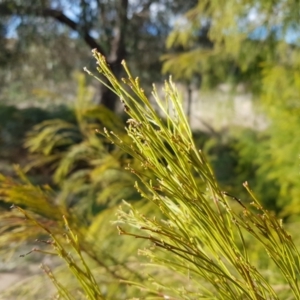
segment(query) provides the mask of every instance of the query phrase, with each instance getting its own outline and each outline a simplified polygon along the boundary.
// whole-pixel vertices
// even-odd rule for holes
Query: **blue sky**
[[[74,2],[66,0],[62,0],[58,1],[52,1],[51,3],[53,8],[59,9],[63,4],[64,9],[64,13],[70,18],[75,21],[77,20],[80,9],[78,5],[74,5]],[[299,43],[300,37],[300,27],[298,26],[295,28],[291,28],[286,31],[284,38],[286,42],[291,43]],[[6,35],[9,38],[17,38],[17,34],[16,29],[20,23],[20,17],[13,16],[10,20]],[[249,34],[249,37],[255,39],[262,40],[266,38],[268,34],[267,28],[263,26],[258,26],[253,32]],[[155,5],[157,4],[151,6],[152,18],[155,18],[156,13],[164,9],[161,5]],[[251,10],[249,14],[249,20],[255,21],[258,17],[254,10]],[[277,32],[278,39],[282,38],[282,33],[279,26],[273,30]],[[98,34],[96,31],[89,32],[93,37],[97,38]],[[170,18],[170,26],[174,25],[175,21],[175,15],[174,18]],[[137,0],[131,0],[130,3],[138,7]],[[155,30],[149,27],[149,34],[156,34]],[[71,37],[76,38],[78,37],[78,33],[74,32],[71,35]],[[90,5],[95,5],[96,9],[96,1],[90,0]]]

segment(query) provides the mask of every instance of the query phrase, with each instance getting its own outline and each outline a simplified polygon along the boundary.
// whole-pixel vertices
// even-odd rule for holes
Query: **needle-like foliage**
[[[284,228],[283,223],[261,205],[245,181],[244,185],[249,197],[243,200],[220,189],[213,172],[202,153],[196,147],[175,86],[171,80],[165,84],[165,99],[161,100],[154,86],[153,96],[157,105],[153,105],[140,86],[138,78],[133,78],[124,61],[123,65],[128,77],[122,81],[114,77],[102,55],[94,51],[100,73],[108,79],[109,86],[120,98],[128,115],[126,134],[117,132],[112,128],[101,130],[100,126],[90,125],[81,121],[82,126],[78,131],[86,133],[87,149],[96,143],[99,133],[111,142],[113,151],[102,155],[99,163],[95,151],[103,146],[95,147],[86,162],[92,161],[86,174],[101,174],[112,166],[119,175],[124,167],[138,178],[134,186],[144,200],[137,202],[126,202],[117,212],[116,205],[110,206],[108,201],[106,207],[87,222],[82,222],[78,211],[66,208],[51,189],[36,187],[28,181],[21,171],[20,175],[25,182],[21,184],[4,177],[0,178],[0,196],[7,202],[15,202],[18,209],[2,215],[2,246],[6,241],[13,242],[25,236],[30,237],[46,234],[51,239],[38,241],[46,244],[46,249],[34,249],[29,253],[36,252],[59,255],[66,262],[73,276],[73,282],[68,275],[58,276],[46,266],[42,267],[57,288],[59,296],[65,299],[127,299],[222,299],[300,299],[300,292],[298,284],[300,268],[299,253],[291,236]],[[118,217],[115,222],[122,237],[114,236],[111,223],[116,212]],[[71,183],[69,172],[62,172],[61,179]],[[43,137],[39,142],[49,144],[50,140]],[[27,218],[26,224],[19,215],[20,211]],[[106,157],[109,167],[101,165]],[[48,154],[60,148],[56,145]],[[140,262],[149,261],[140,268]],[[120,188],[123,180],[119,176]],[[138,260],[137,254],[144,256]],[[111,155],[119,152],[123,155]],[[124,152],[127,158],[123,160]]]
[[[129,205],[129,210],[120,210],[119,217],[121,224],[130,225],[139,229],[138,233],[119,227],[120,234],[148,240],[158,248],[168,252],[168,256],[161,255],[155,250],[148,249],[142,252],[151,258],[156,264],[165,266],[185,275],[189,279],[178,289],[169,289],[170,297],[179,296],[185,299],[213,298],[224,299],[280,299],[274,288],[274,282],[264,275],[264,270],[259,268],[259,261],[253,261],[249,246],[249,242],[261,245],[268,257],[274,264],[282,284],[288,284],[292,296],[300,300],[298,281],[300,268],[298,251],[291,237],[285,230],[280,220],[276,219],[271,213],[263,208],[251,191],[246,181],[244,185],[251,200],[243,201],[220,190],[213,173],[201,152],[195,147],[190,129],[182,108],[176,88],[171,80],[165,84],[165,101],[160,99],[154,87],[153,95],[160,109],[160,115],[155,111],[140,85],[138,78],[133,78],[125,63],[123,65],[128,77],[121,82],[115,78],[106,62],[104,57],[95,50],[94,55],[97,60],[99,72],[109,80],[112,89],[120,98],[129,117],[127,131],[131,141],[125,141],[112,131],[104,130],[103,134],[110,140],[141,163],[139,170],[129,165],[128,169],[138,177],[142,184],[136,186],[142,196],[158,206],[163,215],[162,219],[144,215]],[[160,290],[164,284],[160,281]]]

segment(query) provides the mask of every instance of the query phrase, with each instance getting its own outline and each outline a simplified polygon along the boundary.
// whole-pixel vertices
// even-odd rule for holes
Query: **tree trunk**
[[[122,68],[121,63],[123,59],[124,59],[126,55],[125,38],[127,27],[128,19],[127,15],[128,7],[128,0],[119,0],[119,12],[115,28],[114,29],[114,37],[111,42],[111,47],[109,55],[107,56],[107,60],[112,71],[114,75],[118,78],[122,75]],[[117,95],[108,88],[102,84],[100,91],[100,103],[111,110],[115,111],[118,99]]]
[[[188,82],[187,87],[187,117],[189,124],[191,124],[191,120],[192,104],[192,87],[190,82]]]
[[[106,53],[99,43],[90,34],[88,25],[86,28],[81,25],[79,21],[77,22],[68,17],[62,10],[42,6],[39,8],[34,7],[32,8],[25,6],[16,4],[14,5],[9,5],[9,2],[5,3],[0,3],[0,15],[8,16],[15,15],[20,15],[18,16],[27,15],[41,17],[52,18],[61,23],[78,32],[87,45],[92,49],[97,49],[101,54],[105,55],[114,75],[119,78],[122,72],[121,62],[126,57],[125,42],[125,38],[128,20],[127,16],[128,6],[128,0],[119,0],[117,11],[118,11],[115,23],[114,33],[111,42],[110,53]],[[110,89],[102,85],[100,91],[100,100],[99,102],[111,110],[115,111],[118,98]]]
[[[112,111],[116,111],[117,103],[119,101],[118,96],[103,84],[100,84],[99,103],[100,104],[104,105],[104,106]],[[121,77],[122,69],[121,63],[114,63],[113,65],[109,64],[111,69],[112,69],[113,74],[118,78],[120,78]],[[103,77],[104,82],[109,85],[109,83],[107,79]]]

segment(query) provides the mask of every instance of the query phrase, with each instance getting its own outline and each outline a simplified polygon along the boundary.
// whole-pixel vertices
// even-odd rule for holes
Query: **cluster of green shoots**
[[[155,270],[163,268],[171,270],[172,278],[155,277],[154,271],[148,281],[138,282],[122,279],[122,282],[138,287],[140,291],[147,291],[150,299],[300,299],[298,280],[300,269],[299,253],[291,237],[285,230],[281,221],[261,206],[245,181],[244,186],[250,196],[243,200],[220,189],[212,171],[203,154],[194,144],[191,130],[182,107],[179,95],[172,81],[166,82],[164,88],[164,97],[162,101],[154,86],[153,95],[156,105],[151,102],[140,86],[138,78],[133,78],[124,61],[123,63],[127,78],[120,81],[113,75],[104,57],[95,50],[93,54],[97,61],[99,72],[109,81],[98,79],[118,95],[128,116],[127,137],[120,137],[117,132],[99,128],[97,131],[130,156],[126,169],[137,176],[136,188],[146,203],[152,203],[159,213],[154,215],[140,212],[135,205],[124,202],[118,213],[116,224],[120,235],[127,236],[129,244],[131,238],[146,240],[150,246],[139,250],[139,254],[146,256]],[[47,243],[54,247],[55,252],[64,259],[79,282],[88,299],[104,299],[105,297],[82,255],[80,243],[64,218],[66,230],[65,237],[78,257],[77,261],[73,259],[53,232],[30,216],[19,207],[20,212],[46,232],[52,239]],[[44,267],[45,272],[49,275],[63,299],[74,299],[55,278],[48,268]],[[259,258],[265,258],[263,263]]]
[[[161,100],[154,86],[153,96],[160,110],[158,114],[140,86],[138,78],[133,78],[125,63],[123,65],[128,77],[121,82],[114,77],[102,55],[94,51],[98,66],[98,71],[109,80],[109,86],[120,98],[126,112],[129,116],[127,132],[131,139],[129,143],[120,139],[116,133],[103,130],[108,139],[140,162],[142,168],[135,170],[129,164],[128,169],[140,179],[142,186],[136,185],[142,196],[159,207],[162,214],[161,218],[143,215],[130,206],[129,211],[120,210],[119,221],[123,224],[132,226],[138,229],[138,233],[119,227],[120,234],[148,240],[155,246],[168,252],[168,256],[160,255],[154,249],[141,251],[157,264],[166,266],[188,277],[188,283],[172,292],[184,298],[191,298],[248,299],[280,299],[273,281],[265,276],[258,261],[251,260],[251,243],[261,244],[260,251],[264,251],[277,268],[276,272],[281,281],[281,289],[286,285],[295,299],[300,299],[298,280],[300,268],[299,253],[291,237],[284,229],[281,221],[276,219],[272,213],[264,209],[255,197],[245,181],[244,186],[249,194],[249,200],[243,201],[219,189],[213,173],[204,156],[194,145],[192,134],[180,101],[180,97],[172,81],[166,82],[164,89],[165,99]]]
[[[17,209],[26,219],[26,220],[31,222],[41,229],[49,236],[49,240],[36,240],[37,242],[52,246],[53,251],[50,251],[38,248],[35,248],[20,257],[24,257],[34,252],[39,252],[48,255],[60,256],[66,263],[81,287],[87,299],[96,300],[105,299],[102,295],[98,284],[85,260],[77,235],[70,227],[67,218],[63,215],[63,219],[65,230],[62,237],[61,230],[57,232],[51,229],[40,222],[30,214],[20,207],[12,205],[11,209]],[[65,288],[63,284],[57,280],[50,268],[46,265],[41,265],[41,268],[50,279],[58,291],[58,297],[69,300],[75,300],[74,296]],[[73,253],[65,246],[69,244]]]

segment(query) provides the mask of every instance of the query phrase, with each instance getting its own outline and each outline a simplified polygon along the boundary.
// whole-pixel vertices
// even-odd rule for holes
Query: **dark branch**
[[[79,28],[78,24],[66,16],[62,11],[51,9],[45,9],[41,11],[41,15],[47,17],[51,17],[55,19],[61,23],[67,26],[75,31],[79,32]],[[87,31],[82,32],[82,36],[86,43],[91,49],[95,49],[96,48],[100,53],[105,54],[104,51],[97,41],[93,38],[90,35]]]
[[[28,15],[40,17],[50,17],[67,26],[73,30],[78,32],[82,37],[88,46],[92,49],[96,49],[105,56],[105,53],[103,49],[97,41],[90,35],[88,31],[80,32],[80,26],[74,21],[66,16],[62,11],[54,9],[48,8],[42,9],[32,8],[34,9],[27,8],[20,6],[11,6],[5,3],[0,5],[0,15]]]

